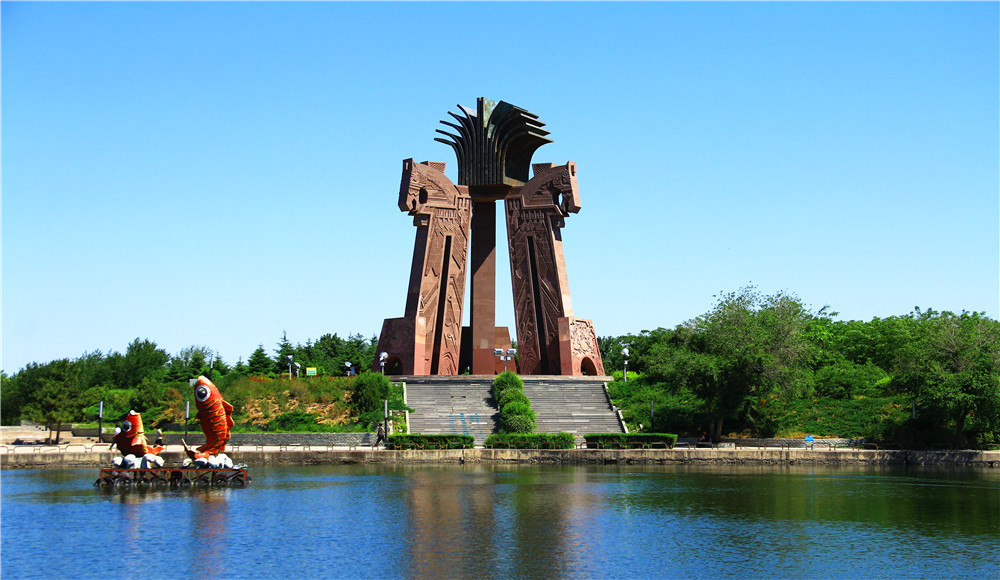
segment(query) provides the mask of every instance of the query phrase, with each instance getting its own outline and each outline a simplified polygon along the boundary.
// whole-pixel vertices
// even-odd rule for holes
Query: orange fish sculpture
[[[123,456],[130,455],[141,457],[147,454],[158,454],[165,448],[161,446],[150,446],[145,436],[141,415],[133,410],[125,418],[114,436],[114,442]]]
[[[206,443],[195,450],[191,450],[184,441],[185,452],[193,460],[207,458],[212,455],[217,455],[225,450],[225,446],[230,438],[230,431],[234,423],[231,417],[233,409],[232,405],[225,401],[215,385],[210,380],[203,376],[199,376],[194,386],[194,391],[199,421],[206,438]]]

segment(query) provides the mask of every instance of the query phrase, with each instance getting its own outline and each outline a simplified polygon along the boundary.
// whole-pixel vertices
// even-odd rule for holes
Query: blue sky
[[[285,331],[294,344],[329,333],[377,333],[384,318],[402,316],[415,228],[396,205],[402,159],[445,161],[455,180],[455,159],[450,147],[433,141],[441,119],[480,96],[514,103],[540,116],[555,141],[537,150],[533,162],[577,163],[583,210],[568,219],[563,234],[575,316],[592,319],[601,336],[676,325],[710,310],[716,295],[753,283],[763,292],[790,291],[816,310],[827,304],[845,320],[906,314],[914,307],[998,313],[1000,214],[1000,14],[995,3],[2,3],[2,370],[13,374],[27,363],[123,349],[135,338],[149,338],[172,354],[189,345],[206,345],[232,364],[262,344],[270,351]],[[498,324],[514,327],[506,245],[501,225],[498,266]]]

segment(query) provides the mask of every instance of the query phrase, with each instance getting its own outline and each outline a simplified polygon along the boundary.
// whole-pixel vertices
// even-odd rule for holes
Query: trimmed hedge
[[[523,382],[516,373],[510,371],[506,371],[497,375],[492,382],[494,397],[499,400],[499,396],[505,391],[509,389],[519,390],[523,392]]]
[[[507,389],[497,398],[498,407],[502,408],[507,404],[516,402],[530,405],[530,401],[526,395],[524,394],[522,390],[512,389]]]
[[[451,434],[447,435],[403,434],[399,435],[390,435],[386,443],[386,449],[400,450],[413,449],[471,449],[474,445],[474,437],[470,435]]]
[[[502,433],[490,435],[484,442],[485,448],[543,449],[575,449],[575,439],[571,433],[561,432],[556,434],[546,433]]]
[[[518,433],[525,434],[532,433],[536,427],[536,413],[530,408],[530,400],[523,392],[523,381],[514,372],[506,371],[496,376],[492,383],[493,396],[500,410],[499,427],[501,433]]]
[[[517,401],[512,401],[502,406],[501,411],[500,410],[501,415],[533,415],[534,413],[530,406],[530,402],[526,403]]]
[[[662,446],[666,448],[673,448],[677,438],[677,434],[655,433],[592,433],[583,435],[588,448],[610,449],[637,448],[650,448]]]
[[[529,412],[532,414],[501,414],[499,424],[501,432],[509,434],[531,434],[537,426],[534,410]]]

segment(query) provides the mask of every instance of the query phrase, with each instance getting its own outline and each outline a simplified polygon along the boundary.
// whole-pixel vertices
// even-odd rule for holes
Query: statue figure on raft
[[[233,461],[224,453],[226,444],[230,438],[230,431],[234,424],[232,417],[233,406],[225,401],[216,386],[206,377],[200,375],[194,385],[194,392],[198,419],[207,442],[193,451],[185,441],[181,441],[188,457],[185,461],[185,466],[220,468],[233,468]]]
[[[114,438],[109,450],[117,446],[122,456],[113,458],[112,463],[115,467],[128,468],[138,467],[145,468],[156,466],[160,468],[163,464],[163,458],[158,455],[165,448],[161,446],[150,446],[145,435],[141,414],[132,409],[119,426],[115,429]]]

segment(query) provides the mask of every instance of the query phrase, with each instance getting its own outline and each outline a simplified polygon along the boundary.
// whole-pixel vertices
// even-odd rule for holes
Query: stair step
[[[415,410],[409,414],[410,433],[441,434],[472,434],[479,446],[496,428],[498,413],[491,396],[491,377],[466,375],[447,377],[395,377],[406,384],[407,405]],[[525,383],[525,393],[532,402],[532,408],[536,411],[537,432],[571,432],[581,441],[583,434],[593,432],[621,432],[621,427],[604,389],[608,377],[522,377]]]

